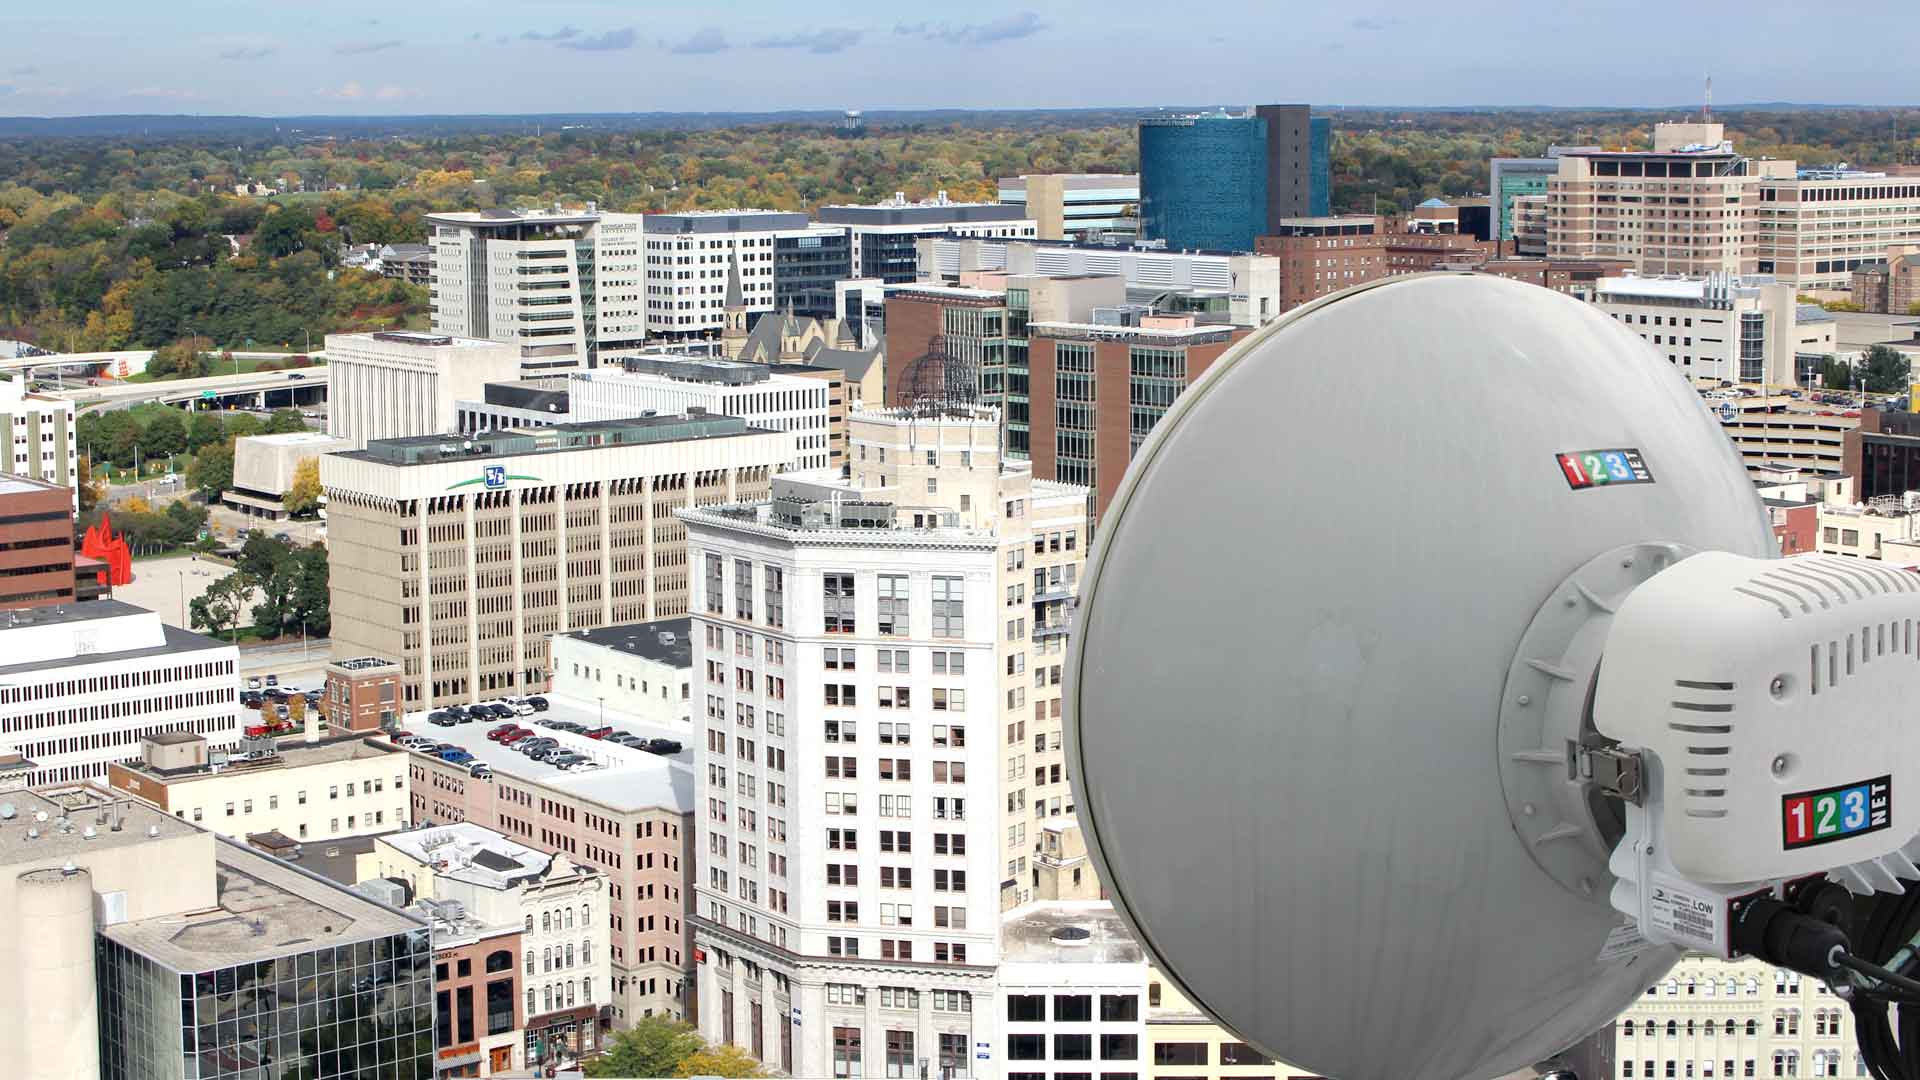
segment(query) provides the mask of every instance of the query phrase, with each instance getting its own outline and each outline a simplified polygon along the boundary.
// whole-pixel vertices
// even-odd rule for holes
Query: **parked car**
[[[601,740],[612,734],[615,730],[610,726],[602,726],[589,728],[579,732],[590,739]]]
[[[429,714],[428,721],[435,726],[450,727],[456,723],[454,716],[446,710],[437,710]]]
[[[303,374],[298,372],[290,372],[286,374],[289,381],[303,381],[307,377]]]
[[[682,752],[682,744],[677,741],[661,738],[656,738],[649,741],[647,748],[650,752],[661,755],[673,755]]]
[[[491,769],[484,761],[475,761],[469,765],[469,774],[471,778],[480,779],[490,779],[493,774]]]
[[[647,746],[647,739],[624,732],[618,732],[607,737],[606,742],[643,749]]]
[[[513,745],[515,749],[527,756],[532,757],[540,751],[557,745],[557,740],[546,737],[538,737],[523,740]]]
[[[258,690],[263,686],[261,676],[255,676],[249,676],[246,681],[246,687],[251,690]]]
[[[502,719],[512,719],[516,714],[513,708],[503,703],[495,702],[485,706],[491,716]]]
[[[547,762],[563,770],[568,770],[580,763],[591,760],[584,755],[574,752],[561,752],[552,754],[547,758]]]
[[[488,730],[486,737],[491,741],[497,741],[506,734],[516,729],[517,725],[510,724],[502,724]]]
[[[475,759],[470,753],[463,749],[456,747],[451,749],[440,751],[438,756],[443,760],[458,764],[464,764]]]
[[[560,721],[549,725],[553,729],[577,734],[584,733],[587,729],[584,725],[569,721]]]
[[[514,745],[520,741],[533,736],[534,732],[525,728],[518,727],[502,736],[498,741],[503,745]]]
[[[544,697],[537,695],[527,697],[526,703],[531,706],[538,712],[546,712],[550,706]]]
[[[277,687],[279,683],[278,675],[269,675],[265,676],[265,684],[269,687]]]
[[[537,710],[528,702],[524,701],[519,701],[511,706],[517,716],[526,716],[531,714]]]

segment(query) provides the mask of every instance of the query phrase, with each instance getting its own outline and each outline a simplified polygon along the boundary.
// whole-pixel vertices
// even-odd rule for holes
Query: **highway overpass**
[[[310,406],[325,401],[329,370],[323,365],[289,371],[279,370],[149,382],[113,382],[40,392],[45,396],[85,403],[85,411],[111,410],[145,402],[178,403],[205,400],[221,404],[256,404],[265,408]]]

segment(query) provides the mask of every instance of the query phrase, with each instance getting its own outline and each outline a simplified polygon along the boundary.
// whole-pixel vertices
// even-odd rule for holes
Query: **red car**
[[[492,741],[498,741],[508,733],[518,729],[518,725],[511,723],[497,726],[491,729],[486,733],[486,737]]]
[[[603,740],[615,730],[610,726],[603,726],[586,729],[582,734],[590,739]]]
[[[501,745],[509,745],[534,734],[532,730],[524,728],[515,727],[501,737],[498,741]]]

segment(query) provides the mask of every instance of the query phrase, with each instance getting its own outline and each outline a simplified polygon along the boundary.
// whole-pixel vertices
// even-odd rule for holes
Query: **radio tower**
[[[1712,123],[1711,110],[1712,88],[1712,80],[1710,74],[1705,77],[1705,92],[1703,106],[1702,123]]]

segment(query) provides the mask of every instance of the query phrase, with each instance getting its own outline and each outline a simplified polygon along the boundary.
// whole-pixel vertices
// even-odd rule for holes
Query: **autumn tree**
[[[296,466],[289,486],[283,498],[283,505],[291,516],[303,516],[311,513],[317,509],[322,491],[319,474],[319,465],[317,457],[309,457],[299,462]]]
[[[639,1018],[628,1030],[616,1032],[610,1047],[585,1065],[588,1077],[622,1078],[633,1077],[679,1077],[681,1065],[703,1049],[702,1040],[692,1025],[660,1015]]]
[[[772,1075],[754,1057],[741,1047],[731,1044],[718,1044],[705,1047],[684,1059],[673,1075],[680,1078],[711,1076],[730,1078],[758,1078]]]

